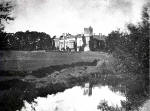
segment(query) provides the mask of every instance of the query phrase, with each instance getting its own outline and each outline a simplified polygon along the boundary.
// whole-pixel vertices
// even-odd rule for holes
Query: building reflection
[[[92,84],[90,83],[85,83],[84,86],[84,93],[82,94],[90,96],[92,95]]]

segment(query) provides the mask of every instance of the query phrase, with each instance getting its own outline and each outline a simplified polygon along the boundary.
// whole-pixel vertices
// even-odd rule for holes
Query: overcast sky
[[[144,3],[148,2],[148,0],[11,0],[15,5],[15,7],[13,11],[13,15],[15,18],[15,20],[6,25],[6,29],[5,29],[7,32],[26,31],[26,30],[35,31],[45,32],[52,35],[59,35],[63,33],[70,33],[72,34],[83,33],[83,28],[85,27],[92,26],[94,30],[94,33],[100,33],[107,34],[114,30],[118,28],[124,29],[125,25],[130,22],[135,23],[141,20],[141,13],[142,7]]]

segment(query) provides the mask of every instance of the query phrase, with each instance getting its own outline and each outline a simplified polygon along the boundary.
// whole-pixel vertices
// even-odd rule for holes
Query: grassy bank
[[[69,64],[80,62],[91,62],[96,59],[105,59],[106,57],[106,53],[98,52],[80,52],[76,53],[74,52],[70,53],[64,52],[43,52],[25,51],[0,51],[0,70],[1,70],[9,71],[7,70],[15,71],[32,71],[36,70],[40,68],[51,66],[61,65],[66,64],[71,65]]]
[[[68,88],[79,85],[82,86],[86,83],[88,82],[94,86],[95,85],[99,84],[103,85],[107,85],[114,91],[119,91],[125,94],[127,98],[127,101],[122,103],[124,108],[128,111],[129,110],[134,110],[136,109],[144,103],[148,98],[148,94],[145,89],[145,84],[143,79],[142,76],[134,74],[134,69],[130,70],[122,64],[124,63],[118,59],[111,56],[105,56],[105,59],[102,59],[94,60],[90,62],[78,62],[70,64],[65,64],[61,65],[51,66],[30,72],[31,73],[19,71],[13,73],[17,75],[16,76],[12,76],[12,74],[7,74],[7,72],[0,77],[2,78],[6,78],[5,81],[1,79],[0,84],[0,110],[13,111],[20,109],[23,105],[23,100],[27,100],[28,102],[32,102],[34,98],[39,97],[39,96],[44,97],[48,95],[46,94],[54,94],[58,92],[61,92]],[[133,61],[132,57],[129,61]],[[5,77],[9,77],[12,79],[9,79]],[[12,77],[17,77],[15,78],[11,78]],[[9,76],[5,76],[5,74],[7,75]],[[10,73],[9,70],[8,73]]]
[[[69,68],[73,69],[78,67],[80,69],[76,69],[84,72],[85,67],[96,66],[97,62],[98,61],[94,61],[92,62],[82,62],[74,63],[70,65],[66,65],[48,66],[50,67],[40,69],[31,73],[16,71],[14,72],[10,71],[3,71],[4,74],[1,74],[4,76],[0,76],[1,78],[5,78],[0,80],[0,110],[3,111],[14,111],[21,108],[23,105],[23,100],[27,100],[28,102],[32,102],[34,98],[39,97],[37,96],[41,96],[43,97],[48,95],[46,94],[54,94],[58,92],[61,92],[68,88],[70,88],[76,85],[80,85],[87,81],[88,81],[88,75],[83,75],[83,73],[77,76],[76,74],[80,72],[77,71],[75,75],[70,75],[62,71],[66,71],[63,69],[67,69],[71,70]],[[59,74],[57,73],[55,72],[59,72]]]

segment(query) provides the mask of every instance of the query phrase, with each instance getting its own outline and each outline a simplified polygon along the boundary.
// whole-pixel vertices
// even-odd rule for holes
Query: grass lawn
[[[44,52],[26,51],[0,51],[0,70],[4,70],[6,71],[10,70],[17,71],[31,71],[36,70],[43,67],[53,66],[57,65],[70,64],[80,62],[91,62],[96,59],[104,59],[106,58],[106,54],[101,52],[90,52],[92,51],[86,52],[80,52],[76,53],[74,52],[70,53],[64,52]]]

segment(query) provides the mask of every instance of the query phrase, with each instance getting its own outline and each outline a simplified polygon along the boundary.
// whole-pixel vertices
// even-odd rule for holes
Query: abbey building
[[[63,34],[63,35],[58,38],[56,38],[54,39],[55,43],[56,50],[57,49],[61,51],[85,51],[96,50],[94,49],[98,48],[103,45],[105,41],[105,37],[102,35],[101,34],[97,35],[93,34],[93,29],[91,26],[87,28],[84,28],[84,34],[72,35],[68,33]]]

